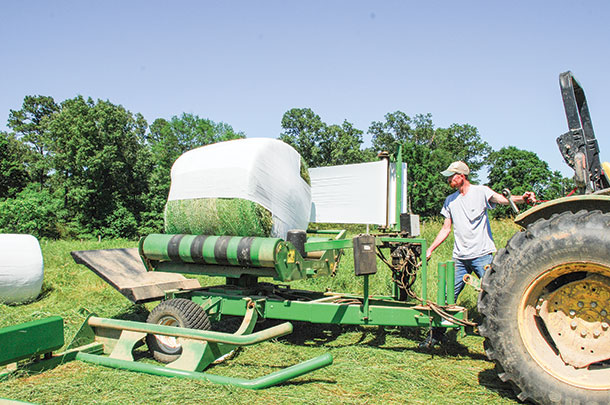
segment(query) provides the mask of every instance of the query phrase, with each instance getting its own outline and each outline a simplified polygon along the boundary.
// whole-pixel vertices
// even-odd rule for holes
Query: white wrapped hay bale
[[[22,234],[0,234],[0,302],[11,304],[16,304],[34,300],[40,293],[43,281],[43,258],[39,242],[34,236]]]
[[[250,138],[217,143],[188,151],[177,159],[171,170],[171,185],[165,213],[165,232],[173,233],[249,236],[267,236],[285,238],[288,230],[307,228],[311,206],[311,192],[309,184],[304,179],[308,172],[302,169],[301,157],[295,149],[280,140],[261,138]]]

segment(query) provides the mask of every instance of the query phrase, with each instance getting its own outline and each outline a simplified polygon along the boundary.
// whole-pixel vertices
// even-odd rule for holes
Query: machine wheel
[[[164,301],[154,308],[147,318],[148,323],[195,329],[206,330],[211,329],[211,324],[207,313],[197,304],[192,301],[181,298],[177,298]],[[149,334],[146,339],[148,347],[156,360],[165,363],[169,363],[177,359],[182,354],[182,347],[175,337]]]
[[[549,219],[540,219],[512,237],[505,248],[498,252],[490,269],[483,278],[478,308],[483,318],[478,330],[485,339],[485,348],[488,358],[496,362],[499,379],[511,383],[521,401],[529,400],[540,403],[601,404],[610,403],[610,239],[610,215],[597,211],[581,211],[575,214],[566,211]]]

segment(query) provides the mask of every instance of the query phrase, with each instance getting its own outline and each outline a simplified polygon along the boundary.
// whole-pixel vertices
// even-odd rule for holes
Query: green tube
[[[310,360],[303,362],[273,373],[251,380],[221,376],[205,373],[173,369],[166,367],[147,363],[143,363],[114,359],[108,357],[79,352],[76,357],[77,360],[109,367],[145,373],[160,376],[184,378],[202,380],[225,385],[231,385],[247,389],[263,389],[275,385],[316,370],[326,366],[332,364],[333,360],[332,356],[328,353]]]
[[[438,275],[437,298],[437,304],[442,306],[446,304],[446,275],[447,263],[443,262],[438,264],[438,270],[437,268]]]
[[[241,335],[211,331],[186,328],[155,324],[113,319],[94,317],[88,318],[88,324],[93,327],[132,331],[146,333],[181,337],[218,343],[230,344],[238,346],[244,346],[251,345],[274,338],[284,336],[292,333],[293,327],[291,323],[287,322],[251,334]]]
[[[455,286],[455,265],[454,261],[447,261],[446,264],[446,287],[447,305],[455,305],[455,294],[454,290]]]
[[[227,266],[260,267],[275,267],[276,259],[276,254],[279,245],[284,243],[280,238],[245,237],[230,236],[167,234],[151,234],[140,240],[140,252],[143,258],[154,261],[166,261],[201,264],[215,264]]]

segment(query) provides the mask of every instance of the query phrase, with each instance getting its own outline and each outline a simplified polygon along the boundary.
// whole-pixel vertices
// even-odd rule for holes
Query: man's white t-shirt
[[[495,207],[495,203],[488,201],[494,193],[489,187],[480,185],[470,185],[466,194],[462,196],[458,190],[446,198],[441,213],[445,218],[450,218],[453,224],[454,236],[455,241],[454,245],[453,256],[456,259],[472,259],[480,257],[496,251],[491,231],[487,210]]]

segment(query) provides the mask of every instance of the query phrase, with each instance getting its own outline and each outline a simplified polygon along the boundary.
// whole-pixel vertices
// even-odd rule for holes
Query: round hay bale
[[[40,293],[42,287],[44,270],[42,252],[38,241],[33,235],[19,234],[0,234],[0,302],[10,304],[15,304],[24,303],[36,299]]]
[[[165,233],[172,233],[274,237],[285,238],[289,229],[307,229],[311,206],[311,191],[307,168],[296,150],[282,141],[264,138],[250,138],[216,143],[188,151],[177,159],[171,170],[171,185],[165,212]]]

